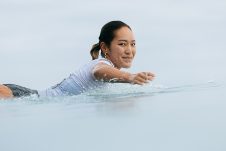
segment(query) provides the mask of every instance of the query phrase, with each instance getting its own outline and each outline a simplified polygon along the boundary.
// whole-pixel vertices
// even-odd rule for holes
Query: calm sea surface
[[[137,44],[137,55],[129,72],[150,71],[156,73],[156,79],[150,84],[143,86],[124,84],[110,84],[107,88],[94,90],[77,96],[53,98],[38,98],[34,96],[30,97],[10,100],[0,100],[0,151],[47,151],[51,150],[58,151],[86,151],[90,150],[101,151],[182,151],[226,151],[226,72],[225,68],[226,62],[226,0],[194,0],[186,1],[168,0],[150,1],[146,0],[132,1],[106,1],[102,0],[90,1],[86,0],[80,1],[26,0],[2,0],[0,6],[0,83],[13,83],[35,89],[44,89],[59,82],[91,59],[89,51],[93,43],[97,43],[100,29],[107,22],[113,20],[121,20],[129,24],[135,33]]]

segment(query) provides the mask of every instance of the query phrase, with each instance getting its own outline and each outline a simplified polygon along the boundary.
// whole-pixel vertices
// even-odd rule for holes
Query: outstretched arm
[[[112,82],[129,83],[142,85],[149,82],[149,81],[153,80],[155,76],[153,73],[149,72],[142,72],[134,74],[128,73],[129,72],[120,71],[120,70],[108,65],[104,63],[100,63],[94,67],[93,72],[94,75],[97,80],[103,80],[107,82]]]

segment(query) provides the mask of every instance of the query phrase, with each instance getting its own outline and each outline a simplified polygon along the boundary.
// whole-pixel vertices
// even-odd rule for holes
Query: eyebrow
[[[122,40],[124,39],[120,40],[117,41],[129,42],[127,41],[129,40]],[[135,40],[132,40],[132,42],[135,42]]]

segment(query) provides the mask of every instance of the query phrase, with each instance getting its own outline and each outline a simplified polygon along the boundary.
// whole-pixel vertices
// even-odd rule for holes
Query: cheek
[[[111,52],[111,56],[115,58],[119,58],[123,55],[124,51],[121,47],[116,45],[117,46],[112,47]]]
[[[136,54],[136,49],[134,49],[132,53],[133,53],[133,56],[137,55]]]

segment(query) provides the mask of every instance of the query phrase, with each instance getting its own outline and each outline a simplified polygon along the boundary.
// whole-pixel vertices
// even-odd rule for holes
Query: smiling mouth
[[[133,58],[131,57],[123,57],[121,58],[127,62],[131,62]]]

